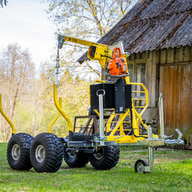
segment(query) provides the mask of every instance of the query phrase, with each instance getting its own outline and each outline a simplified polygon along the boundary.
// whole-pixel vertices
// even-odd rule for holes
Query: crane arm
[[[59,34],[58,36],[59,48],[62,48],[64,42],[66,41],[82,45],[89,46],[89,47],[92,46],[100,47],[106,49],[107,49],[107,45],[102,44],[89,41],[76,38],[69,36],[64,36]]]
[[[58,38],[58,48],[61,49],[65,41],[66,41],[82,45],[88,46],[89,48],[87,53],[87,57],[91,60],[98,60],[102,67],[103,68],[104,68],[106,63],[108,62],[107,57],[109,57],[108,54],[108,46],[103,44],[93,42],[76,38],[68,36],[59,35]]]
[[[82,45],[88,46],[89,48],[87,53],[87,57],[91,60],[98,60],[102,67],[103,68],[105,68],[105,66],[109,61],[112,57],[113,50],[115,47],[119,47],[121,49],[122,55],[125,59],[126,60],[127,55],[128,57],[127,53],[124,53],[124,49],[122,41],[120,41],[117,43],[113,45],[107,45],[93,42],[76,38],[70,36],[66,36],[58,34],[58,49],[60,49],[62,48],[65,41]]]

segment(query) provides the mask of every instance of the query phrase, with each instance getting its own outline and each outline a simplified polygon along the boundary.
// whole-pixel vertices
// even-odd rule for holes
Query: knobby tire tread
[[[70,157],[66,151],[67,148],[64,148],[64,159],[67,165],[71,168],[79,168],[83,167],[88,163],[89,159],[87,155],[80,152],[77,153],[74,157]]]
[[[120,151],[118,146],[106,146],[104,147],[103,148],[104,152],[103,157],[99,160],[97,159],[92,155],[91,154],[89,159],[91,164],[91,165],[95,168],[99,170],[108,170],[114,167],[118,162],[120,154]]]
[[[31,149],[31,162],[34,168],[37,172],[55,172],[61,167],[63,155],[63,147],[62,143],[57,136],[51,133],[41,133],[34,138]],[[38,145],[42,145],[44,146],[46,155],[45,156],[45,160],[41,163],[38,162],[35,158],[35,149]]]
[[[30,160],[30,149],[33,139],[34,138],[30,135],[26,133],[18,133],[14,135],[13,135],[9,141],[8,143],[7,150],[7,160],[11,168],[15,170],[28,170],[32,168],[32,166]],[[18,160],[15,160],[12,158],[11,151],[14,144],[18,144],[20,148],[20,156]]]

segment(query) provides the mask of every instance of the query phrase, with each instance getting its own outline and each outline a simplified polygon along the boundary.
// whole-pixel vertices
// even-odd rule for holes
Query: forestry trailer
[[[159,100],[160,128],[159,135],[153,134],[151,126],[148,126],[142,117],[148,106],[148,91],[144,84],[131,82],[130,81],[128,69],[126,61],[128,54],[124,53],[123,43],[119,42],[114,45],[108,45],[96,43],[67,36],[58,35],[58,46],[56,62],[56,76],[53,88],[53,97],[55,105],[60,113],[54,118],[49,127],[48,132],[40,134],[33,138],[32,136],[26,133],[15,133],[15,128],[7,116],[3,113],[1,98],[0,96],[0,111],[5,118],[11,125],[13,134],[8,144],[7,153],[8,162],[11,168],[18,170],[28,170],[32,167],[38,172],[56,172],[61,166],[63,158],[68,166],[72,168],[79,168],[85,166],[89,161],[94,168],[101,170],[108,170],[114,167],[119,160],[120,150],[119,146],[123,145],[148,146],[149,152],[149,161],[141,159],[137,160],[134,167],[135,171],[141,173],[152,172],[153,168],[153,147],[162,146],[168,144],[183,144],[182,135],[178,129],[176,129],[179,136],[177,139],[170,139],[170,137],[164,135],[163,106],[161,94]],[[90,105],[89,114],[85,116],[76,116],[74,122],[74,127],[61,106],[61,97],[58,102],[57,92],[58,84],[58,74],[60,65],[59,52],[62,48],[65,41],[88,46],[88,50],[87,55],[90,60],[97,60],[101,64],[102,72],[102,77],[100,82],[90,86],[90,91],[89,95],[90,101]],[[63,137],[59,138],[51,132],[51,127],[58,118],[60,114],[64,117],[68,124],[69,133],[67,137]],[[79,119],[87,119],[85,125],[80,127],[76,124]]]

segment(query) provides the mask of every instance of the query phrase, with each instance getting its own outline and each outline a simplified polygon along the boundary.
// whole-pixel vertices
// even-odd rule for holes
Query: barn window
[[[130,81],[132,82],[143,83],[145,86],[146,80],[146,63],[136,63],[132,64],[128,64],[128,68],[130,75]]]

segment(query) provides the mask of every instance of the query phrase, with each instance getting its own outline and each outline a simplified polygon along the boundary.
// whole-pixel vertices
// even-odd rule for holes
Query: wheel
[[[56,172],[60,167],[62,163],[63,153],[63,148],[62,143],[56,135],[49,133],[41,133],[35,137],[31,146],[30,155],[30,157],[31,163],[36,172]]]
[[[65,146],[64,151],[64,159],[67,165],[71,168],[79,168],[83,167],[87,164],[89,160],[88,161],[88,157],[87,155],[80,152],[67,152],[67,148]]]
[[[149,166],[149,165],[148,161],[147,161],[143,159],[138,159],[140,160],[137,160],[134,167],[135,171],[135,172],[142,173],[146,173],[145,168],[145,166]]]
[[[114,167],[117,163],[119,159],[120,153],[119,147],[117,146],[106,146],[102,147],[99,147],[97,151],[98,152],[96,152],[89,156],[89,159],[92,166],[99,170],[108,170]]]
[[[18,133],[14,135],[13,135],[9,141],[7,148],[7,159],[9,164],[12,169],[17,170],[29,170],[32,166],[30,160],[30,149],[33,138],[32,136],[26,133]]]

